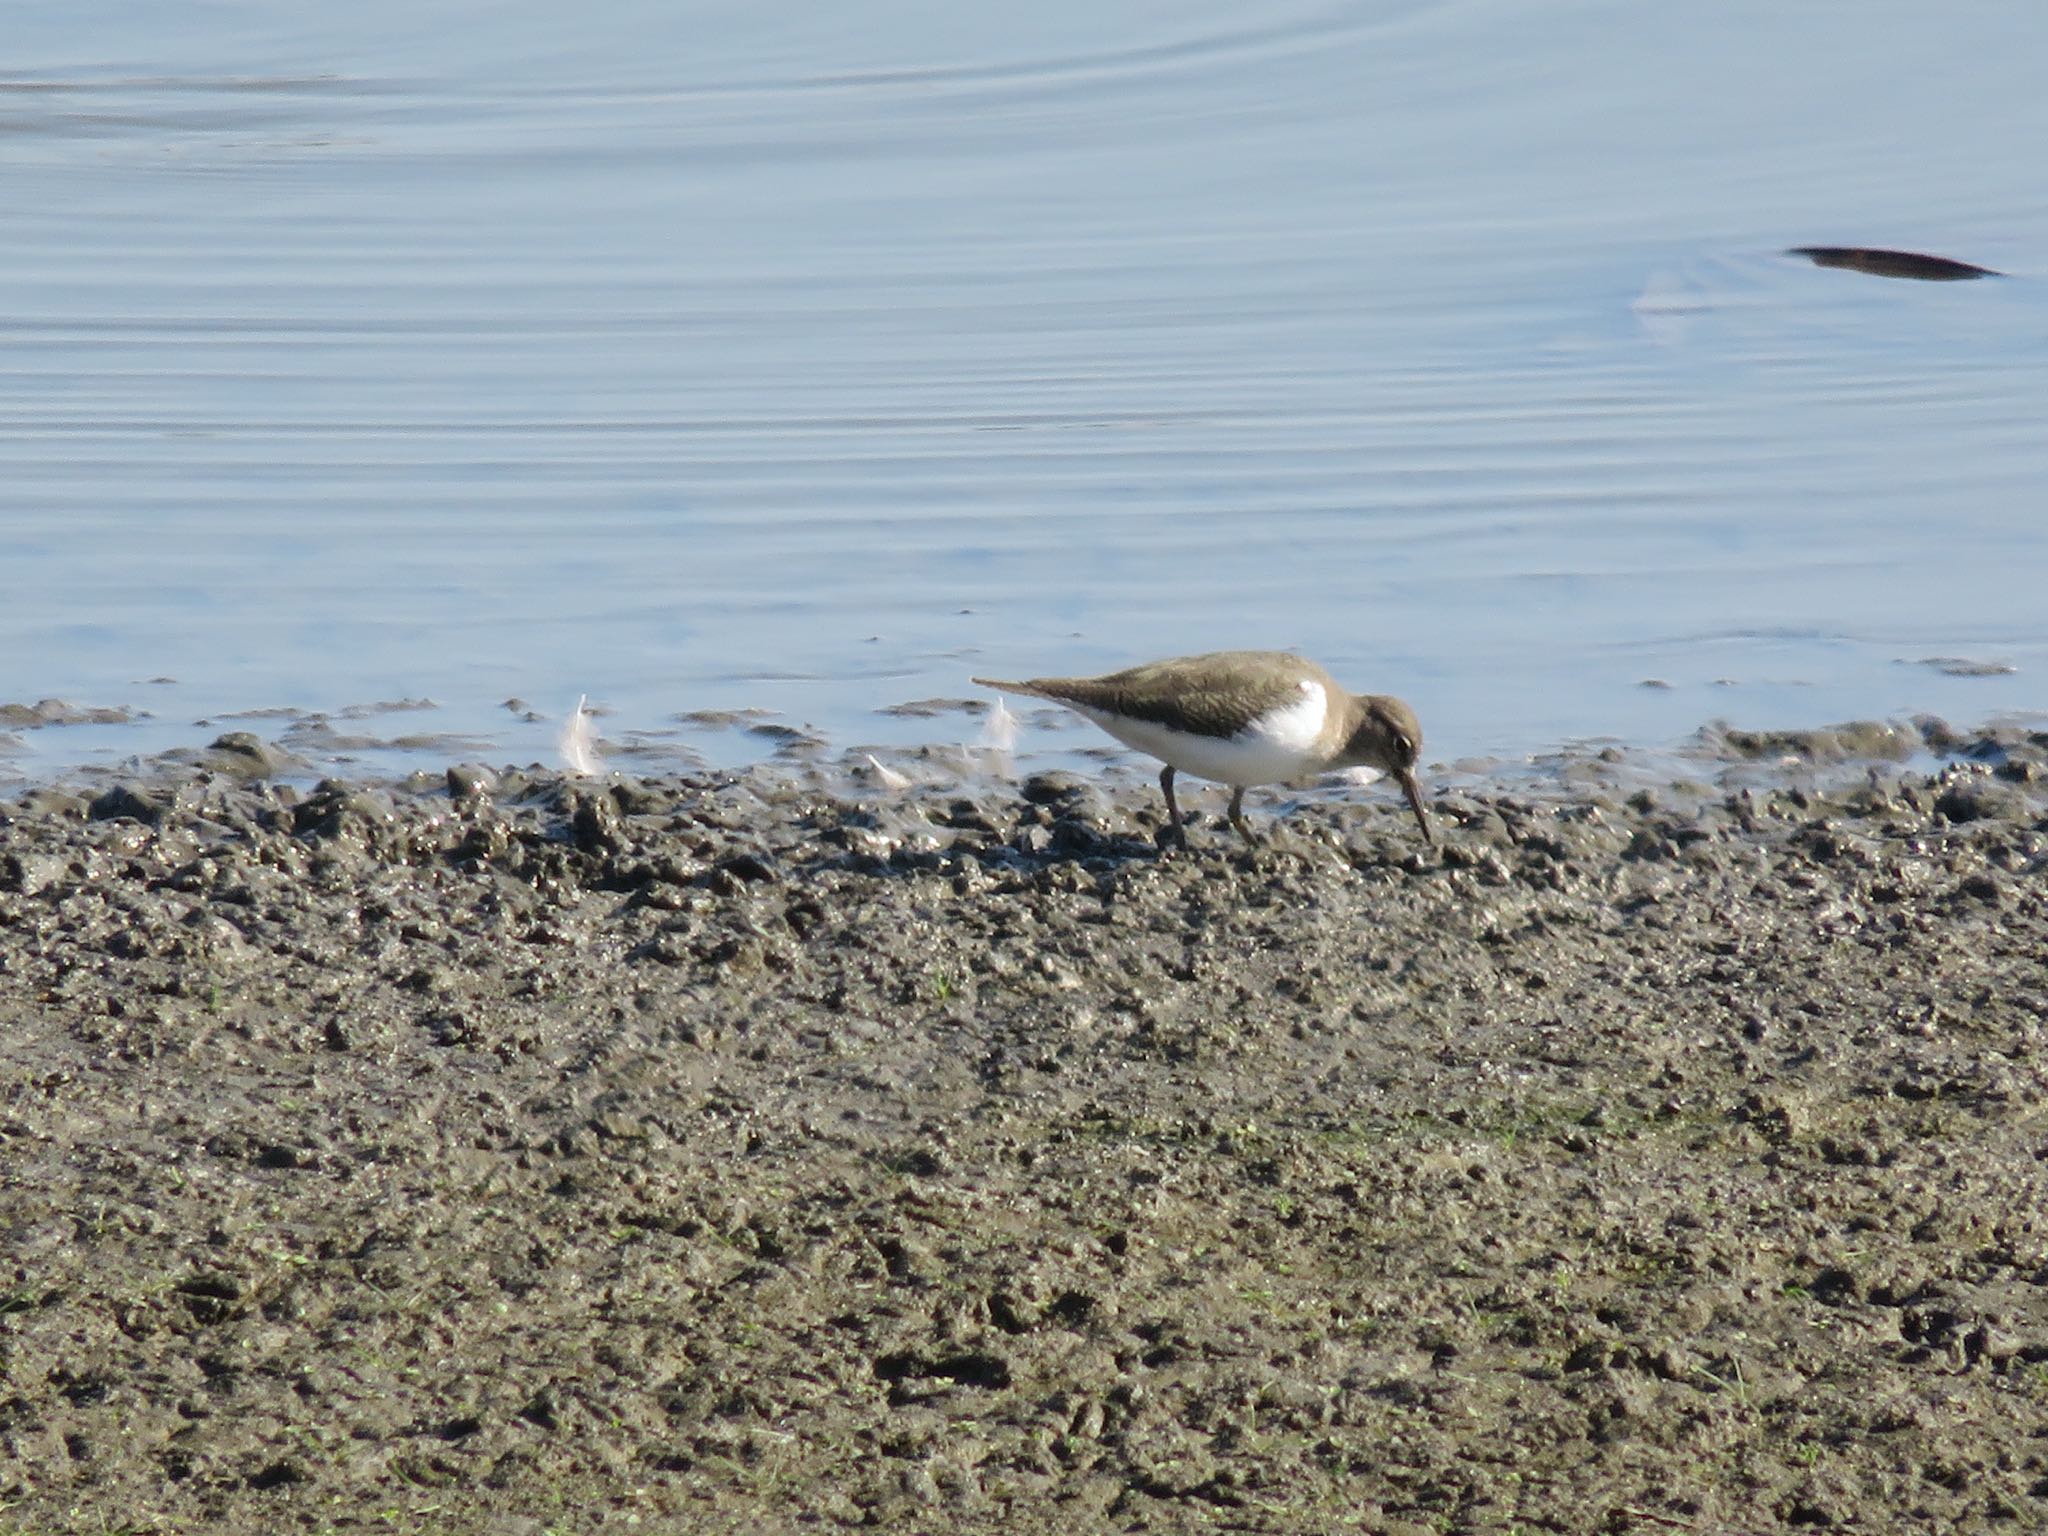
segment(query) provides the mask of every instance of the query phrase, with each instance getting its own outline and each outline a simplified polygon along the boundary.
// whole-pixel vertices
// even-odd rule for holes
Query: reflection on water
[[[434,699],[431,739],[544,758],[578,695],[605,706],[601,731],[730,761],[774,744],[677,717],[747,709],[839,746],[934,740],[942,723],[888,706],[961,694],[971,671],[1080,672],[1216,646],[1296,646],[1357,683],[1413,698],[1444,755],[1528,752],[1589,735],[1662,741],[1717,715],[1755,726],[1930,709],[1968,719],[2043,704],[2043,309],[2028,273],[2044,235],[2028,146],[2048,116],[2023,37],[2048,18],[1976,22],[1899,5],[1859,27],[1755,4],[1631,23],[1505,4],[1278,5],[1253,22],[1211,3],[992,9],[889,0],[842,8],[374,4],[318,17],[244,0],[194,11],[102,0],[19,17],[0,112],[11,212],[0,254],[0,699],[147,711],[130,724],[14,731],[6,759],[29,766],[190,741],[233,712]],[[1999,284],[1863,284],[1778,252],[1806,240],[1866,251],[1961,250],[2017,277]]]

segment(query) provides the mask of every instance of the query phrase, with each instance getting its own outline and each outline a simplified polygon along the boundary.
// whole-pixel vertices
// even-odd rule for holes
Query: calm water
[[[730,761],[766,746],[675,722],[683,711],[763,707],[840,745],[959,739],[973,722],[878,714],[905,700],[968,694],[967,672],[1084,671],[1214,645],[1285,645],[1417,703],[1437,756],[1522,755],[1588,736],[1659,743],[1718,715],[1756,726],[1933,710],[1963,720],[2048,707],[2046,250],[2037,147],[2048,140],[2048,12],[1877,4],[1764,5],[1044,3],[1030,10],[883,0],[836,6],[210,3],[72,3],[14,13],[0,90],[0,698],[147,709],[150,723],[0,736],[0,773],[198,742],[229,712],[435,700],[360,729],[471,737],[470,757],[545,757],[554,726],[515,718],[508,697],[555,715],[587,692],[617,741],[651,734]],[[1928,285],[1811,268],[1775,252],[1810,242],[1930,249],[2015,273],[2005,281]],[[1950,677],[1926,657],[2008,664],[2006,675]]]

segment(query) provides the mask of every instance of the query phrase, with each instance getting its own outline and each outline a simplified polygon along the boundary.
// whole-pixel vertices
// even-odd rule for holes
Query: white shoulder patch
[[[1321,683],[1305,678],[1299,685],[1302,697],[1298,701],[1270,711],[1253,722],[1242,735],[1246,738],[1259,740],[1287,752],[1306,754],[1314,749],[1323,732],[1327,717],[1327,693]]]

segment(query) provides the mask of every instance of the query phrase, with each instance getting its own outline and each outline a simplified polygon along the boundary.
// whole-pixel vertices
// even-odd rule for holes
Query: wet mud
[[[1731,740],[1745,783],[1438,793],[1432,849],[1395,798],[1365,794],[1256,816],[1267,844],[1240,848],[1208,802],[1189,849],[1160,852],[1157,790],[1052,772],[1008,787],[834,790],[774,772],[605,784],[466,767],[429,786],[277,785],[256,741],[139,781],[36,788],[0,809],[0,1531],[424,1531],[744,1530],[1574,1532],[2023,1531],[2048,1517],[2048,734],[1918,732],[1944,761],[1922,773],[1878,730]]]

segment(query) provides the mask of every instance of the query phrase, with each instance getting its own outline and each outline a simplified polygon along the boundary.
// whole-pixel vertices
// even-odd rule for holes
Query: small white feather
[[[1011,756],[1018,734],[1018,720],[999,697],[985,716],[978,744],[986,768],[999,775],[1008,775],[1011,768]]]
[[[900,792],[911,787],[912,781],[907,775],[884,764],[871,754],[866,754],[865,759],[881,787],[891,792]]]
[[[1018,733],[1018,720],[1001,698],[996,698],[985,717],[979,743],[984,749],[1007,755],[1014,747]]]
[[[580,776],[595,776],[603,770],[596,749],[596,737],[592,716],[586,711],[586,696],[581,696],[558,740],[558,749],[562,760],[568,771]]]

